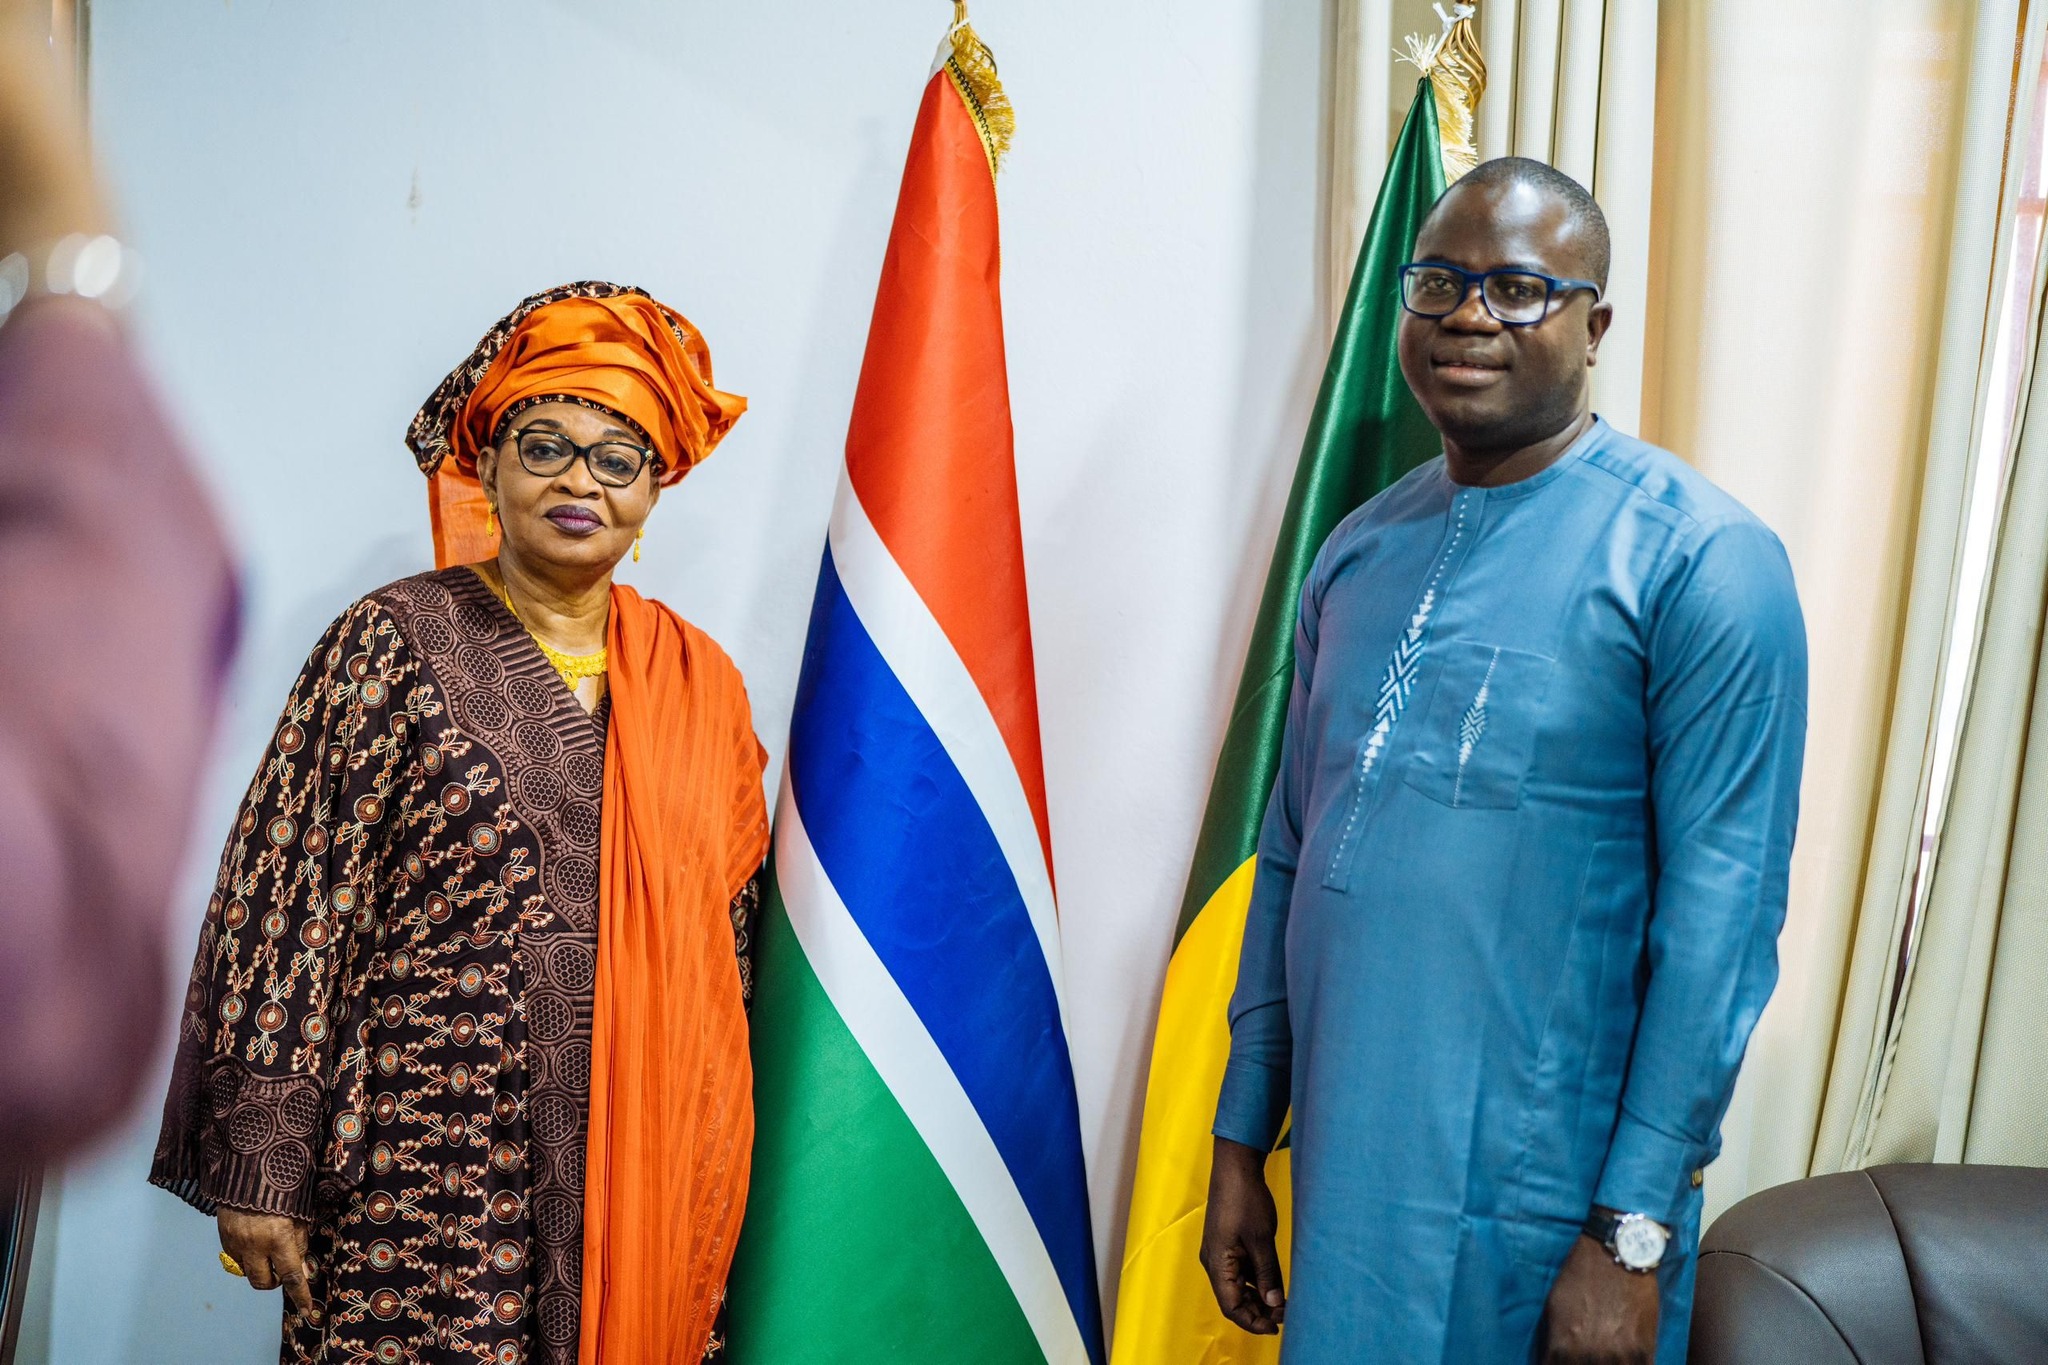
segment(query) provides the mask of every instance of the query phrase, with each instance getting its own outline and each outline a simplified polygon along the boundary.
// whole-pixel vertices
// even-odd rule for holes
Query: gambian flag
[[[1237,975],[1261,821],[1276,775],[1293,670],[1293,642],[1299,594],[1318,549],[1343,516],[1440,450],[1440,441],[1414,401],[1400,373],[1394,342],[1400,313],[1396,277],[1425,215],[1445,186],[1433,90],[1424,79],[1394,148],[1355,271],[1292,487],[1199,835],[1157,1023],[1113,1338],[1116,1365],[1241,1365],[1278,1360],[1278,1338],[1251,1337],[1223,1318],[1197,1259],[1210,1172],[1211,1130],[1229,1046],[1226,1009]],[[1283,1265],[1287,1254],[1290,1161],[1284,1146],[1268,1163],[1268,1176],[1280,1208]]]
[[[1101,1318],[1074,1082],[1063,1019],[1059,949],[1002,330],[995,168],[1010,114],[985,49],[962,24],[949,35],[919,111],[882,274],[802,664],[774,839],[773,887],[759,933],[752,1024],[758,1122],[749,1213],[729,1290],[730,1351],[739,1362],[988,1365],[1015,1362],[1103,1365]]]

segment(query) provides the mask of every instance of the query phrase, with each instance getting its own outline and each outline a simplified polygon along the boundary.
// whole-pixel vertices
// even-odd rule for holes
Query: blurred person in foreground
[[[61,1158],[121,1118],[154,1061],[169,1015],[167,928],[191,810],[235,640],[236,602],[229,563],[214,516],[104,297],[124,273],[125,249],[111,236],[69,87],[49,49],[47,5],[27,7],[0,4],[0,641],[0,948],[0,1178]]]
[[[640,291],[592,281],[532,296],[494,327],[416,416],[407,441],[435,487],[437,561],[458,557],[460,503],[442,500],[443,479],[468,487],[492,557],[394,582],[348,607],[313,648],[231,832],[200,939],[152,1180],[217,1218],[225,1270],[285,1294],[282,1360],[674,1363],[717,1352],[716,1319],[746,1197],[753,1124],[746,1016],[746,933],[768,840],[763,764],[740,674],[712,639],[612,578],[664,493],[710,453],[746,405],[713,387],[709,350],[688,320]]]
[[[1589,410],[1589,372],[1609,323],[1607,224],[1585,189],[1538,161],[1486,162],[1447,191],[1425,222],[1401,276],[1401,369],[1445,450],[1342,522],[1321,551],[1302,595],[1282,766],[1266,818],[1235,996],[1202,1256],[1224,1311],[1247,1331],[1285,1331],[1286,1365],[1680,1362],[1685,1358],[1702,1188],[1746,1043],[1775,982],[1803,751],[1807,670],[1803,624],[1785,551],[1754,516],[1671,454],[1614,430]],[[1294,1213],[1291,1284],[1281,1284],[1264,1162],[1291,1111]]]

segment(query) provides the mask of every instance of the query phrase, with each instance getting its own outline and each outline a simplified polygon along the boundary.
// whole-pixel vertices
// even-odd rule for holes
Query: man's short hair
[[[1588,276],[1605,291],[1611,263],[1611,237],[1604,213],[1592,195],[1576,180],[1544,162],[1527,157],[1511,156],[1485,161],[1448,188],[1431,211],[1432,218],[1449,194],[1462,187],[1505,188],[1516,185],[1528,185],[1564,203],[1586,254]]]

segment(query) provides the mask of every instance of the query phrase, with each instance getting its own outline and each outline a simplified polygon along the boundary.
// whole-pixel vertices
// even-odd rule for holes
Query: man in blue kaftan
[[[1303,592],[1281,773],[1265,821],[1236,994],[1204,1256],[1226,1312],[1253,1332],[1285,1326],[1284,1365],[1395,1365],[1684,1360],[1702,1183],[1749,1034],[1774,986],[1802,759],[1806,697],[1805,631],[1781,544],[1754,516],[1672,455],[1612,429],[1588,411],[1587,373],[1607,324],[1605,223],[1584,189],[1540,163],[1505,159],[1482,166],[1439,201],[1403,274],[1402,368],[1446,451],[1347,518],[1324,546]],[[1280,1286],[1262,1162],[1284,1133],[1293,1150],[1292,1284]]]

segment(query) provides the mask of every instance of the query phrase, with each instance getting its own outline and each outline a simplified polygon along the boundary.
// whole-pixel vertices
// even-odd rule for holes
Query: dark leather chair
[[[1892,1165],[1798,1181],[1763,1191],[1738,1203],[1714,1223],[1701,1242],[1690,1350],[1691,1365],[1988,1365],[2048,1365],[2048,1170],[1994,1166]]]

